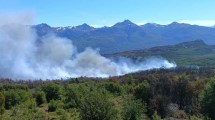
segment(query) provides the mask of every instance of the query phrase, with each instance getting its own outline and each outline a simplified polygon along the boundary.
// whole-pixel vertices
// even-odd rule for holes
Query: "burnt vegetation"
[[[111,77],[106,79],[98,78],[88,78],[84,77],[78,78],[72,78],[65,80],[21,80],[1,79],[0,88],[0,119],[18,119],[22,120],[27,119],[60,119],[65,120],[69,119],[96,120],[112,120],[116,119],[129,120],[156,119],[202,119],[215,119],[214,113],[215,109],[215,100],[214,96],[215,90],[215,69],[213,68],[179,67],[181,68],[167,69],[157,69],[139,72],[116,77]]]

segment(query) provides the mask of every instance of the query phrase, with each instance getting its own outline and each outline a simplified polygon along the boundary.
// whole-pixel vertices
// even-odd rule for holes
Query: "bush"
[[[31,96],[28,91],[16,89],[11,89],[13,90],[6,91],[5,94],[5,108],[8,109],[12,108],[14,106],[22,103],[23,102],[24,102],[30,98],[31,98]]]
[[[11,120],[16,120],[14,119],[22,120],[26,120],[35,119],[33,118],[37,116],[35,116],[38,111],[37,111],[36,107],[36,103],[35,99],[28,99],[27,101],[23,102],[22,103],[15,106],[10,110],[11,112],[10,116],[9,116]]]
[[[124,120],[140,120],[144,119],[144,115],[145,109],[144,103],[143,105],[142,102],[138,100],[134,100],[134,99],[129,98],[125,100],[125,103],[123,107],[122,114]]]
[[[45,103],[46,101],[45,93],[42,91],[35,91],[33,94],[34,99],[35,98],[37,105],[38,106],[39,106]]]
[[[5,106],[4,108],[5,104],[5,99],[4,95],[0,92],[0,114],[2,115],[4,113],[5,109]]]
[[[157,113],[157,112],[156,110],[152,116],[152,120],[161,120],[161,118]]]
[[[69,85],[65,90],[65,101],[64,99],[65,107],[68,108],[77,108],[80,103],[81,98],[87,93],[85,92],[90,92],[88,91],[87,91],[87,87],[83,85]]]
[[[48,120],[48,116],[46,115],[47,113],[44,111],[39,110],[39,111],[34,114],[34,118],[33,118],[34,120]],[[31,118],[32,119],[32,118]]]
[[[105,83],[104,86],[105,89],[111,93],[117,95],[121,95],[122,93],[122,87],[118,84],[116,83],[112,83],[108,82],[110,83]]]
[[[69,116],[65,110],[63,109],[57,109],[57,111],[56,112],[59,117],[60,120],[69,120]]]
[[[49,103],[50,101],[51,100],[60,100],[61,99],[62,89],[60,85],[54,83],[51,83],[47,84],[43,86],[42,85],[42,90],[43,90],[46,96],[46,99]]]
[[[141,99],[143,101],[148,102],[149,97],[150,93],[150,85],[149,84],[146,80],[144,81],[137,86],[134,91],[134,95],[137,99]]]
[[[58,100],[51,100],[49,104],[48,105],[48,110],[49,112],[53,112],[57,110],[58,108],[62,108],[63,106],[63,105],[62,101]]]
[[[190,116],[190,120],[202,120],[204,118],[200,118],[196,116]],[[205,120],[206,120],[206,119],[205,118]]]
[[[201,110],[204,115],[210,117],[211,119],[215,119],[215,78],[213,78],[206,86],[204,90],[202,92],[200,97],[201,105]]]
[[[111,102],[109,101],[108,96],[105,95],[105,94],[97,92],[98,91],[92,91],[89,93],[85,94],[85,95],[81,100],[79,107],[80,113],[81,118],[84,120],[111,120],[115,118],[116,116],[116,112]]]
[[[75,109],[70,109],[71,115],[71,119],[74,120],[80,120],[80,114],[77,108],[73,108]]]

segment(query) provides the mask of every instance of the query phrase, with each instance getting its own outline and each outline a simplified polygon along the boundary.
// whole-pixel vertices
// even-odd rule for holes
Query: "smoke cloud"
[[[15,21],[22,21],[19,23],[12,21],[11,16],[8,21],[5,17],[1,22],[0,18],[0,78],[25,79],[53,79],[84,76],[89,77],[103,77],[116,76],[138,71],[142,70],[146,70],[156,68],[169,68],[177,66],[173,63],[171,63],[164,59],[160,58],[150,58],[143,61],[133,61],[127,58],[122,58],[118,60],[112,60],[104,57],[99,54],[99,51],[88,48],[84,51],[80,53],[77,52],[75,47],[69,39],[63,38],[58,37],[53,34],[47,35],[42,38],[38,38],[35,31],[29,26],[23,25],[23,21],[30,18],[27,16],[22,17],[16,17]],[[41,43],[37,41],[40,39]]]

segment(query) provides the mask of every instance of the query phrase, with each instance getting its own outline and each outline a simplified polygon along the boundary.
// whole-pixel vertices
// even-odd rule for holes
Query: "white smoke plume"
[[[17,17],[13,20],[18,21],[23,21],[19,23],[15,22],[10,18],[7,22],[7,18],[4,17],[3,22],[0,16],[0,78],[25,79],[53,79],[84,76],[89,77],[103,77],[116,76],[138,71],[164,67],[165,68],[169,68],[177,66],[173,63],[171,63],[164,59],[157,58],[153,58],[140,62],[136,62],[129,59],[121,59],[117,61],[112,60],[104,57],[100,55],[98,51],[88,48],[84,51],[80,53],[77,52],[71,41],[65,38],[61,38],[56,36],[52,34],[46,36],[41,39],[41,43],[37,42],[38,37],[33,29],[22,24],[25,18],[29,19],[29,17],[21,17],[23,18]]]

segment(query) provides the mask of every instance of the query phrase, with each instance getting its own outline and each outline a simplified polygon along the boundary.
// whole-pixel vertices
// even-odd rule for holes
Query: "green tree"
[[[31,98],[31,95],[28,91],[20,89],[12,89],[5,92],[5,108],[8,109],[12,108],[14,106],[22,103],[23,102],[24,102],[30,98]]]
[[[74,85],[70,85],[66,87],[65,92],[65,98],[64,103],[66,108],[77,108],[80,103],[81,98],[85,96],[84,95],[88,93],[89,92],[91,91],[87,90],[87,86],[80,84],[82,85],[72,84]]]
[[[60,85],[54,83],[51,83],[47,84],[43,86],[42,85],[42,90],[45,92],[46,98],[47,101],[50,102],[50,100],[57,100],[61,99],[62,93],[62,89]]]
[[[85,95],[81,100],[79,107],[81,118],[84,120],[111,120],[115,119],[116,115],[116,112],[111,102],[110,100],[109,102],[108,96],[102,93],[100,93],[96,91],[92,91],[89,93],[85,94]]]
[[[111,93],[117,95],[121,95],[123,90],[121,86],[119,84],[111,82],[108,82],[104,84],[104,88]]]
[[[150,87],[149,83],[145,80],[137,86],[134,91],[134,95],[137,99],[141,99],[143,101],[148,102],[149,97],[150,93]]]
[[[133,99],[130,98],[132,96],[128,96],[130,97],[126,99],[125,98],[124,104],[122,110],[122,118],[125,120],[140,120],[144,119],[145,106],[144,105],[141,101]]]
[[[215,78],[212,78],[210,82],[207,84],[205,88],[202,92],[201,97],[200,95],[201,106],[201,110],[204,115],[210,117],[211,119],[215,119]]]

